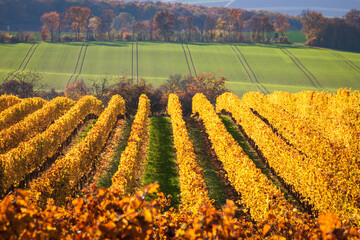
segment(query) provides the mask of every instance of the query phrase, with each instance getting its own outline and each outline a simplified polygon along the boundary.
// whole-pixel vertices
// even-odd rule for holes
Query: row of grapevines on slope
[[[89,114],[99,115],[103,108],[102,102],[91,96],[86,96],[79,100],[75,106],[70,109],[67,113],[58,119],[43,132],[32,138],[28,141],[20,143],[18,147],[10,150],[4,154],[0,155],[0,194],[4,193],[12,185],[17,186],[28,174],[41,167],[45,161],[55,155],[61,145],[71,134],[76,128],[85,118]]]
[[[129,195],[135,191],[135,186],[137,182],[137,178],[138,172],[140,165],[141,151],[141,147],[144,141],[143,136],[149,123],[150,106],[150,102],[146,95],[142,94],[139,99],[138,109],[133,122],[129,139],[128,140],[127,146],[123,152],[122,152],[119,164],[119,168],[112,178],[112,187],[118,189],[121,194]]]
[[[0,155],[15,147],[20,143],[28,140],[48,127],[49,125],[75,105],[75,102],[67,98],[62,97],[58,97],[44,105],[42,108],[31,114],[16,124],[0,132]]]
[[[360,170],[354,159],[344,151],[343,147],[337,146],[324,136],[323,132],[316,131],[312,128],[313,122],[300,119],[291,115],[281,107],[277,105],[273,105],[267,101],[267,97],[259,93],[248,93],[243,96],[242,102],[250,108],[252,108],[263,117],[267,119],[271,125],[297,149],[298,149],[311,159],[309,164],[315,164],[318,170],[324,173],[333,189],[345,198],[352,205],[360,207]]]
[[[203,94],[196,94],[193,99],[192,109],[194,114],[198,113],[200,118],[204,123],[206,130],[216,154],[220,161],[223,163],[224,169],[227,173],[227,177],[238,193],[241,194],[241,200],[250,210],[251,216],[257,221],[264,220],[268,214],[282,215],[286,212],[292,212],[293,208],[286,200],[279,189],[258,169],[245,153],[239,145],[227,131],[224,125],[216,113],[213,107]]]
[[[43,105],[47,103],[48,102],[41,98],[29,98],[23,100],[17,104],[14,105],[8,108],[0,113],[0,131],[1,131],[15,124],[25,118],[26,116],[43,107]]]
[[[177,163],[179,167],[181,198],[182,205],[184,206],[185,210],[195,213],[199,212],[200,207],[206,205],[211,205],[211,204],[203,177],[201,168],[197,164],[193,146],[189,138],[185,124],[185,123],[182,117],[182,111],[178,96],[174,94],[170,94],[169,97],[167,111],[171,117],[172,129],[173,129],[174,143],[177,154]]]
[[[346,89],[339,89],[337,94],[322,92],[316,92],[304,91],[294,94],[283,92],[276,92],[268,96],[267,99],[270,103],[281,107],[293,116],[308,122],[312,123],[312,127],[320,132],[333,143],[342,146],[349,147],[352,142],[359,142],[356,133],[359,133],[360,127],[359,121],[360,107],[360,92],[358,91],[351,93]]]
[[[331,149],[335,149],[342,152],[342,154],[349,163],[350,164],[356,163],[360,168],[360,146],[359,142],[360,130],[360,92],[358,91],[351,93],[346,89],[339,89],[337,94],[312,92],[305,91],[294,94],[279,92],[270,95],[266,98],[270,103],[279,106],[293,116],[300,119],[306,124],[311,125],[313,129],[314,129],[322,134],[324,138],[331,142]]]
[[[323,135],[326,138],[333,144],[344,147],[348,147],[355,132],[353,131],[354,123],[358,120],[356,116],[360,113],[360,109],[358,97],[360,94],[352,93],[345,89],[339,89],[336,95],[335,94],[324,92],[317,92],[303,91],[299,93],[293,94],[282,92],[276,92],[267,96],[266,99],[269,104],[280,107],[290,115],[299,119],[306,123],[310,123],[312,128]]]
[[[322,212],[334,212],[341,215],[351,217],[357,210],[340,194],[332,189],[332,185],[327,179],[326,173],[321,172],[317,166],[297,150],[290,146],[279,136],[272,131],[270,127],[259,118],[248,108],[244,105],[237,96],[231,93],[225,93],[217,98],[216,108],[219,113],[223,110],[231,113],[236,122],[241,125],[248,136],[253,140],[264,156],[269,165],[286,183],[291,185],[296,191],[302,195],[301,201],[309,203],[314,206],[315,210]]]
[[[19,98],[15,96],[11,95],[5,95],[7,94],[0,96],[0,113],[6,109],[16,104],[21,102],[22,100]]]
[[[107,108],[100,115],[96,123],[91,129],[87,135],[86,138],[70,149],[66,156],[55,161],[55,163],[39,178],[33,181],[30,185],[32,199],[37,202],[45,203],[48,198],[54,199],[56,203],[63,203],[67,197],[71,194],[80,181],[82,177],[87,175],[94,167],[96,158],[100,153],[104,146],[111,131],[117,120],[119,115],[125,115],[125,102],[121,96],[115,95],[111,99]]]

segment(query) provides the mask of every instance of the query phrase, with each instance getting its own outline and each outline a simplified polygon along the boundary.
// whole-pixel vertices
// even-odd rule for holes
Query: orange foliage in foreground
[[[221,211],[217,211],[213,207],[205,206],[200,209],[199,214],[190,216],[176,210],[163,212],[164,207],[170,204],[163,194],[157,192],[158,184],[151,184],[131,197],[122,197],[117,189],[104,190],[93,187],[89,192],[85,192],[83,197],[74,199],[69,198],[66,205],[61,207],[55,206],[50,201],[44,210],[28,201],[28,192],[19,189],[14,195],[7,196],[0,204],[0,239],[124,239],[236,239],[240,238],[259,239],[269,238],[274,239],[330,239],[360,239],[360,229],[350,228],[347,221],[342,221],[335,215],[329,213],[320,216],[317,223],[306,219],[300,224],[292,225],[286,221],[286,216],[276,216],[270,213],[265,220],[256,224],[234,218],[235,208],[233,201],[228,201]],[[159,197],[150,201],[145,200],[148,194],[155,194]]]

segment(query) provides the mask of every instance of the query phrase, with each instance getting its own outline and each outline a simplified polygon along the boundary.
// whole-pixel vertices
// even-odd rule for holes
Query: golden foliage
[[[286,201],[281,192],[255,165],[249,158],[238,144],[226,129],[224,125],[216,113],[213,107],[203,94],[196,94],[193,99],[193,114],[199,113],[199,117],[204,123],[205,127],[217,156],[222,163],[226,172],[229,180],[239,194],[241,194],[242,201],[250,210],[251,215],[256,221],[264,220],[268,213],[272,213],[276,215],[282,215],[287,211],[292,212],[292,206]]]
[[[321,113],[329,118],[336,118],[332,115],[342,115],[334,112],[340,109],[327,106],[332,105],[330,100],[334,98],[339,99],[337,95],[324,93],[316,93],[312,94],[312,101],[307,103],[306,111],[299,111],[295,116],[287,111],[287,103],[295,107],[295,102],[289,101],[282,101],[281,105],[270,104],[268,98],[279,97],[277,93],[265,96],[259,93],[248,93],[243,96],[242,103],[249,108],[253,109],[263,117],[292,145],[308,157],[309,165],[314,165],[312,169],[318,169],[322,174],[333,190],[335,192],[349,204],[354,207],[360,207],[360,165],[356,164],[355,158],[357,149],[350,146],[345,152],[345,146],[338,142],[331,141],[325,134],[329,121],[325,121],[321,123],[315,118],[306,117],[312,114],[313,109],[312,105],[316,105],[319,108],[323,109]],[[356,110],[348,107],[348,105],[342,100],[341,108]],[[331,127],[333,136],[339,134]],[[342,119],[342,124],[347,125],[345,119]],[[324,108],[331,108],[331,114]],[[309,95],[304,92],[303,95]],[[343,128],[338,125],[337,128]],[[327,124],[324,126],[320,125]]]
[[[128,140],[127,146],[121,155],[119,166],[117,171],[112,178],[112,187],[117,189],[123,194],[127,195],[132,193],[135,191],[134,187],[136,183],[136,176],[137,170],[140,165],[139,159],[141,158],[140,154],[141,152],[140,150],[143,143],[143,137],[146,126],[149,119],[148,117],[150,113],[150,101],[146,95],[142,94],[139,99],[138,109],[133,122],[129,139]]]
[[[63,142],[70,136],[73,131],[83,120],[87,115],[91,114],[100,115],[103,108],[102,102],[91,96],[87,96],[79,100],[75,106],[70,109],[67,113],[59,118],[43,132],[32,138],[28,141],[20,143],[18,147],[13,149],[2,155],[0,155],[0,167],[1,171],[0,186],[0,192],[2,193],[8,189],[12,185],[16,186],[24,179],[26,175],[41,167],[47,159],[55,155]]]
[[[0,96],[0,113],[6,109],[16,104],[21,102],[22,101],[21,99],[17,97],[12,95],[7,95],[5,94]]]
[[[125,114],[125,102],[121,96],[115,94],[110,101],[108,106],[101,114],[98,120],[86,136],[86,138],[70,149],[64,158],[60,158],[53,164],[49,170],[44,173],[41,177],[33,181],[30,185],[32,199],[44,204],[49,198],[53,198],[56,203],[62,203],[72,192],[83,176],[87,175],[94,167],[96,158],[99,154],[105,144],[109,134],[117,120],[117,116]]]
[[[172,129],[173,129],[174,143],[177,155],[177,163],[179,167],[179,173],[181,196],[181,201],[185,210],[190,212],[197,213],[200,207],[206,204],[211,206],[211,202],[209,198],[207,189],[202,176],[202,169],[198,165],[196,161],[196,156],[194,152],[193,146],[189,138],[185,124],[185,123],[182,117],[182,111],[178,96],[174,94],[170,94],[169,97],[167,111],[171,117]]]
[[[278,216],[269,213],[264,220],[258,223],[253,223],[239,220],[234,217],[236,206],[232,201],[227,201],[221,211],[216,210],[210,205],[206,205],[200,208],[198,214],[192,215],[172,209],[164,212],[164,208],[169,205],[169,200],[165,198],[163,193],[157,193],[159,185],[151,184],[129,197],[122,195],[116,188],[104,189],[93,188],[83,194],[81,198],[69,198],[64,206],[57,206],[50,202],[44,209],[30,201],[27,191],[17,190],[15,194],[7,196],[0,202],[0,238],[5,239],[133,239],[239,239],[360,239],[360,229],[351,228],[347,221],[339,222],[337,216],[332,214],[321,215],[318,222],[304,218],[300,224],[286,222],[288,215]],[[157,199],[146,200],[146,196],[151,193],[157,195]]]
[[[30,114],[39,109],[43,107],[43,105],[48,102],[46,101],[41,98],[30,98],[20,101],[20,102],[9,107],[5,110],[1,112],[0,113],[0,131],[1,131],[9,127],[23,119],[29,114]]]
[[[246,133],[255,143],[264,156],[270,167],[274,169],[277,174],[287,183],[293,186],[295,190],[304,197],[299,200],[307,202],[313,205],[315,209],[321,213],[330,212],[334,212],[341,215],[351,217],[359,211],[351,204],[343,194],[334,188],[335,183],[332,180],[331,172],[324,171],[324,162],[314,159],[310,159],[292,146],[286,143],[278,134],[274,133],[270,127],[252,112],[248,106],[236,96],[231,93],[226,93],[217,98],[216,108],[218,112],[224,110],[232,114],[237,123],[240,124]]]
[[[58,97],[50,102],[46,103],[42,108],[29,115],[21,121],[4,130],[0,132],[0,154],[4,153],[10,149],[16,147],[20,143],[28,140],[45,129],[53,122],[71,108],[75,103],[73,101],[63,97]]]

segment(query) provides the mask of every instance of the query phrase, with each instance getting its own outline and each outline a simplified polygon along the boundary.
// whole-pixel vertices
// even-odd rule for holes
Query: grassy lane
[[[197,127],[196,120],[192,118],[185,118],[185,120],[189,136],[192,142],[199,166],[203,169],[203,177],[209,194],[209,198],[215,200],[214,204],[217,209],[220,209],[226,202],[226,187],[221,181],[216,171],[212,165],[209,157],[207,153],[206,155],[205,148],[206,148],[205,143],[202,138],[200,129]]]
[[[179,178],[176,161],[176,156],[175,149],[173,145],[173,141],[171,125],[169,117],[152,117],[150,125],[150,135],[148,155],[148,161],[145,167],[145,171],[143,175],[143,185],[151,183],[158,182],[160,186],[160,192],[162,192],[166,195],[171,194],[171,207],[177,207],[180,203],[180,195]]]
[[[260,169],[262,173],[266,175],[266,176],[272,183],[278,187],[279,187],[283,194],[286,199],[293,204],[298,207],[301,208],[296,202],[293,198],[294,197],[290,196],[288,192],[275,177],[264,164],[259,157],[253,148],[249,146],[247,142],[242,134],[233,123],[229,116],[220,116],[221,119],[225,126],[227,130],[232,136],[239,144],[244,151],[254,163],[256,167]]]
[[[99,180],[96,185],[100,188],[108,188],[112,185],[112,181],[111,179],[112,177],[118,169],[119,162],[120,160],[121,154],[125,149],[127,145],[128,138],[130,137],[131,127],[133,122],[133,118],[128,120],[124,120],[124,124],[121,133],[122,138],[115,148],[113,157],[108,165],[107,169],[105,169],[104,173],[100,176]]]
[[[85,139],[88,133],[92,128],[94,126],[98,119],[95,119],[91,121],[84,130],[84,131],[80,133],[79,137],[76,142],[77,143],[78,143]]]
[[[226,116],[220,116],[221,119],[225,126],[227,130],[232,136],[239,144],[244,151],[255,164],[262,172],[263,173],[269,178],[269,173],[266,167],[261,164],[260,163],[257,156],[255,152],[247,143],[245,139],[242,135],[233,124],[230,118]]]

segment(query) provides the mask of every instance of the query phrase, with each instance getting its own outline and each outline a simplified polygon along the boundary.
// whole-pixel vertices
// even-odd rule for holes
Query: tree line
[[[274,42],[287,43],[285,33],[290,30],[302,30],[306,35],[308,45],[334,48],[356,51],[360,50],[359,10],[352,9],[342,18],[328,18],[319,13],[305,10],[302,15],[296,16],[283,15],[277,12],[272,13],[267,11],[252,11],[240,9],[230,9],[222,7],[207,7],[176,3],[152,2],[133,2],[98,0],[0,0],[0,28],[9,25],[8,29],[26,23],[36,26],[30,31],[37,31],[41,28],[39,33],[43,40],[52,42],[59,41],[128,41],[132,40],[147,41],[206,42],[260,42],[265,43]],[[0,32],[0,42],[30,42],[35,40],[34,34],[20,31],[12,35],[5,32]],[[71,30],[72,34],[68,34]]]
[[[230,9],[221,16],[210,14],[203,16],[203,24],[200,29],[195,23],[194,16],[175,16],[175,14],[166,10],[161,10],[155,13],[152,19],[146,20],[137,20],[128,13],[122,12],[116,16],[113,10],[109,9],[104,10],[100,16],[95,16],[88,7],[73,6],[63,13],[59,13],[55,11],[44,13],[41,17],[42,27],[40,33],[41,40],[54,42],[57,41],[120,41],[124,40],[153,41],[196,42],[270,42],[276,34],[275,32],[281,33],[280,42],[285,44],[287,41],[285,34],[290,28],[286,15],[278,14],[272,21],[269,15],[259,16],[254,16],[248,15],[246,11],[241,9]],[[74,33],[74,37],[61,33],[70,30]],[[251,32],[250,36],[244,33],[249,31]],[[278,40],[277,36],[274,40]]]
[[[355,9],[351,9],[343,18],[328,18],[324,17],[321,13],[310,11],[305,11],[302,13],[303,31],[306,35],[308,45],[347,50],[360,51],[360,10]]]
[[[241,41],[248,41],[265,42],[271,36],[275,36],[276,27],[274,22],[281,14],[276,12],[272,13],[265,11],[253,11],[220,7],[213,8],[177,3],[172,4],[160,2],[130,2],[87,0],[51,0],[47,1],[39,0],[19,0],[15,1],[4,0],[0,2],[0,27],[8,25],[12,28],[13,24],[29,23],[36,27],[32,31],[41,29],[40,33],[46,40],[51,41],[85,40],[126,40],[135,39],[139,40],[190,41],[220,42]],[[77,14],[86,18],[75,31],[68,11],[74,7],[78,9]],[[301,29],[300,17],[283,15],[289,25],[288,30],[297,30]],[[59,27],[50,26],[46,23],[49,19],[53,22],[59,21]],[[70,30],[74,31],[74,40],[68,34],[62,35]],[[44,13],[48,14],[56,12],[59,16],[55,14],[44,16]],[[243,33],[253,31],[251,35]],[[160,21],[166,21],[165,25]],[[38,16],[37,22],[34,17]],[[8,14],[12,12],[17,14]]]

